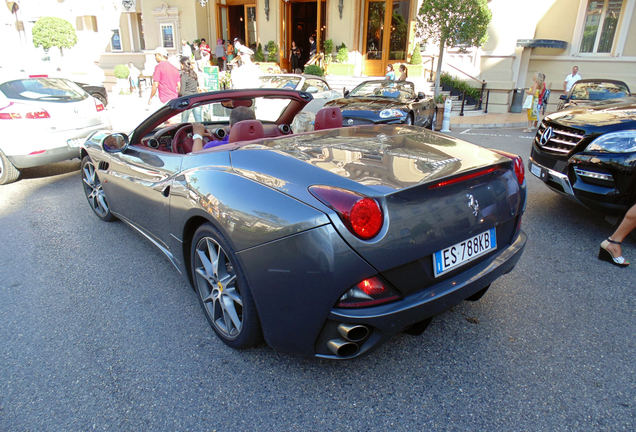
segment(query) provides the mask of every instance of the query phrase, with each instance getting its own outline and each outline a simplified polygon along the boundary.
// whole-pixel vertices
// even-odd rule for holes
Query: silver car
[[[260,88],[285,89],[301,91],[305,91],[312,94],[313,100],[307,104],[303,110],[315,114],[328,102],[343,97],[343,93],[332,89],[327,82],[323,78],[314,75],[294,74],[272,74],[268,75],[264,75],[260,77]]]
[[[105,111],[103,103],[91,96],[74,82],[59,78],[19,76],[0,80],[0,124],[2,125],[3,139],[0,143],[0,185],[16,181],[19,177],[21,169],[49,164],[79,157],[79,144],[96,130],[111,130],[111,123]]]

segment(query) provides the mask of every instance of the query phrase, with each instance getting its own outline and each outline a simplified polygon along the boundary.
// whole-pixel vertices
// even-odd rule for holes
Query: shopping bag
[[[533,98],[532,95],[527,95],[522,107],[524,109],[531,109],[532,105]]]

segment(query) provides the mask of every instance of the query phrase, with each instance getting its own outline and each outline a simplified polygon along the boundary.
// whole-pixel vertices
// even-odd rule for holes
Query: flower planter
[[[354,71],[355,65],[351,64],[347,64],[331,63],[328,68],[330,75],[345,76],[354,76]]]
[[[405,65],[407,68],[409,77],[415,77],[424,78],[425,76],[425,69],[424,65],[413,65],[407,64]],[[399,75],[399,70],[396,70],[396,75]]]

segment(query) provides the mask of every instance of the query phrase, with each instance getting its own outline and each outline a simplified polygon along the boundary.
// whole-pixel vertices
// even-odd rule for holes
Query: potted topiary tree
[[[255,56],[255,61],[257,61],[261,70],[263,74],[267,73],[270,67],[274,70],[280,70],[279,66],[277,62],[278,54],[278,48],[274,41],[270,40],[265,47],[263,52],[263,47],[261,53],[263,60],[256,60],[256,53]],[[258,53],[258,47],[257,50]]]
[[[257,50],[255,54],[254,55],[254,60],[257,62],[264,62],[265,60],[263,52],[262,44],[260,43],[258,43]]]
[[[130,87],[128,79],[130,72],[128,67],[123,64],[119,64],[121,65],[116,65],[113,72],[117,80],[117,82],[112,91],[116,94],[130,94]]]
[[[414,47],[409,64],[408,68],[409,76],[416,77],[424,77],[425,72],[425,68],[422,64],[422,59],[420,47],[419,43],[415,43]]]
[[[353,75],[355,65],[349,63],[349,53],[347,48],[344,43],[338,47],[338,51],[335,63],[330,66],[330,73],[334,75],[347,76]]]

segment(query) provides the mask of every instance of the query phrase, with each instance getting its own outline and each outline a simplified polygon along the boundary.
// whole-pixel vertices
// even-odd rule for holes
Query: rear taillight
[[[50,118],[49,114],[46,110],[39,108],[32,107],[22,104],[15,103],[11,103],[6,107],[0,110],[0,119],[6,120],[17,119],[35,119]]]
[[[401,299],[399,295],[377,277],[371,277],[360,282],[346,292],[339,300],[335,307],[346,308],[353,308],[373,306],[390,302]]]
[[[496,153],[500,154],[513,160],[514,162],[514,168],[515,174],[520,185],[524,183],[525,177],[525,168],[521,156],[516,155],[505,151],[500,150],[490,149],[492,151]]]
[[[97,112],[103,111],[105,108],[102,102],[97,99],[98,98],[93,98],[94,100]]]
[[[310,193],[324,204],[336,211],[343,222],[352,233],[360,239],[367,240],[376,236],[381,230],[383,223],[383,214],[379,205],[376,200],[347,190],[324,186],[313,186],[309,188]]]

